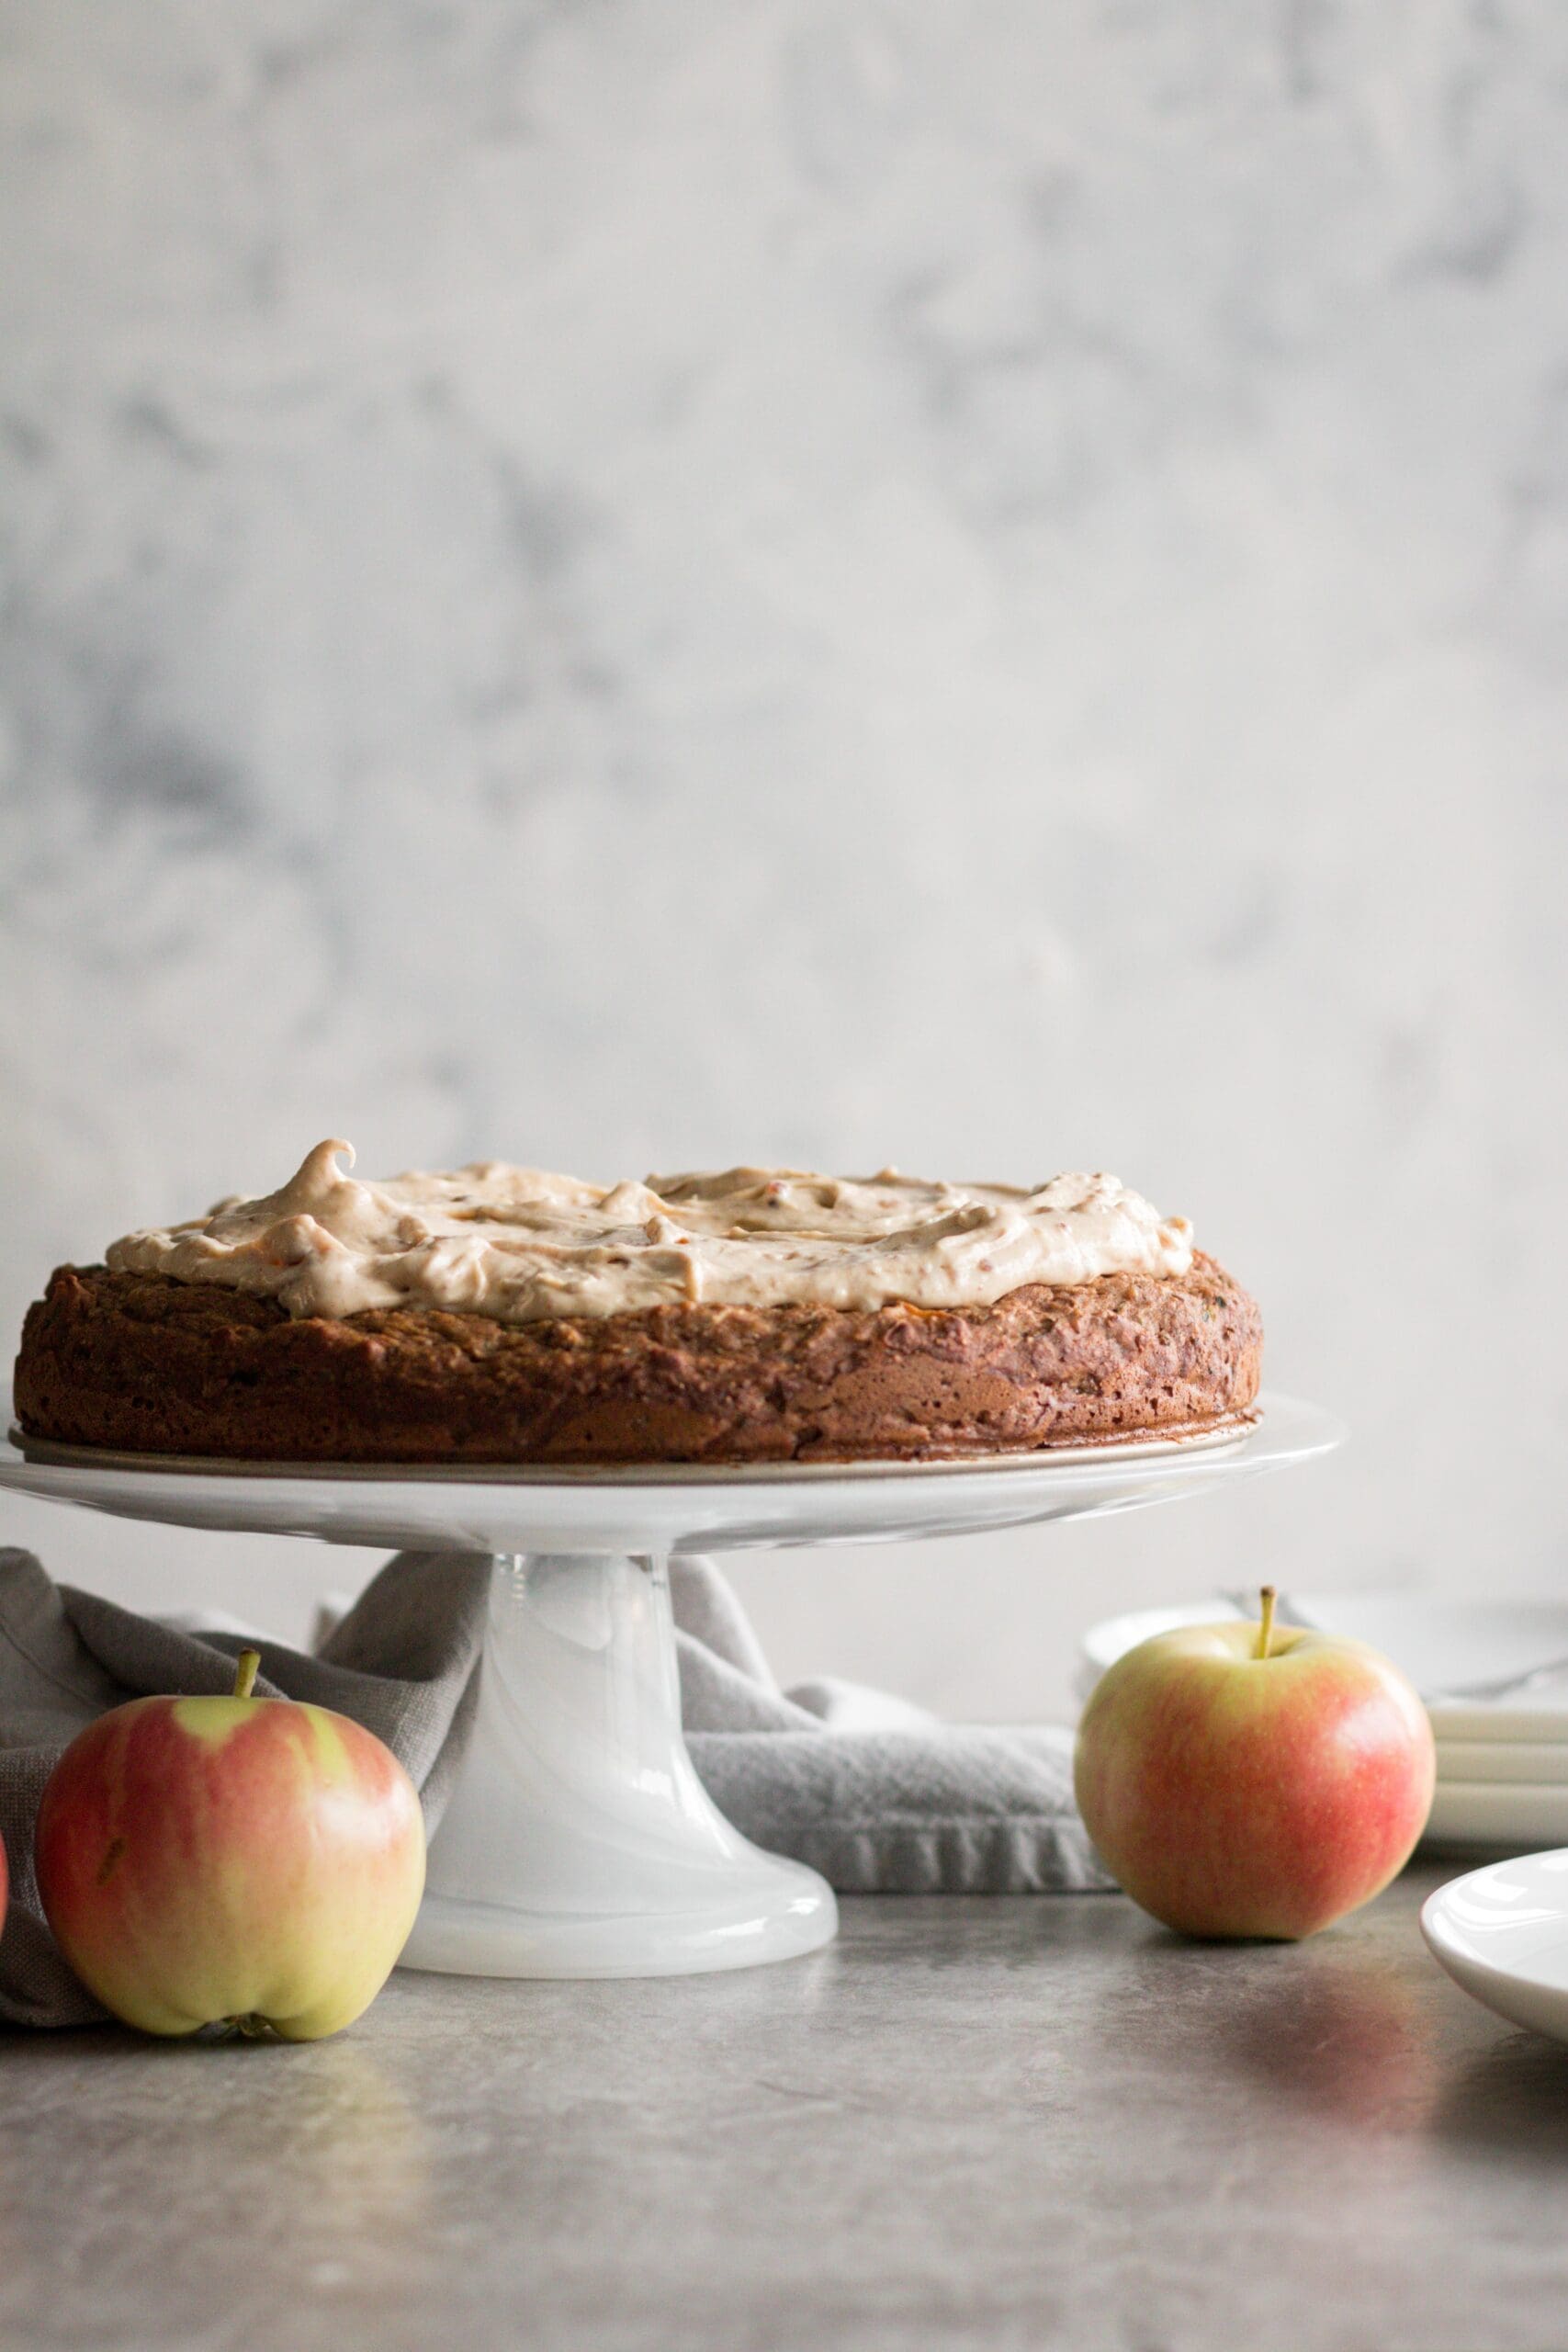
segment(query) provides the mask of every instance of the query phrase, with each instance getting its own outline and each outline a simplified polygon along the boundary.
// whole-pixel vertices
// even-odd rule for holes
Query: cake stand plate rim
[[[1211,1427],[1118,1441],[1072,1443],[1024,1452],[960,1454],[908,1460],[779,1462],[705,1464],[656,1462],[605,1465],[286,1461],[195,1455],[169,1455],[81,1446],[27,1436],[12,1419],[0,1444],[0,1485],[24,1467],[174,1479],[214,1478],[276,1485],[300,1483],[592,1489],[719,1489],[915,1480],[924,1483],[975,1476],[1000,1479],[1113,1470],[1140,1464],[1168,1470],[1188,1458],[1213,1456],[1276,1440],[1294,1453],[1326,1453],[1344,1442],[1346,1428],[1333,1413],[1269,1389],[1248,1409]]]
[[[239,1476],[208,1461],[177,1466],[152,1456],[30,1458],[12,1439],[0,1439],[0,1490],[126,1517],[223,1531],[266,1532],[370,1547],[512,1555],[528,1553],[617,1554],[768,1548],[964,1532],[1118,1510],[1201,1493],[1220,1484],[1292,1465],[1330,1451],[1344,1432],[1331,1414],[1268,1395],[1257,1421],[1204,1443],[1143,1441],[1137,1447],[1074,1449],[1071,1460],[1036,1454],[922,1463],[629,1468],[610,1473],[434,1468],[424,1465],[311,1465],[290,1474],[251,1464]]]

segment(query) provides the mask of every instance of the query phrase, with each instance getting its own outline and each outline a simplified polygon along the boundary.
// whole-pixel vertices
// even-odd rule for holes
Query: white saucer
[[[1509,2021],[1568,2041],[1568,1849],[1558,1849],[1488,1865],[1446,1884],[1427,1900],[1421,1916],[1422,1931],[1436,1959],[1463,1989]]]

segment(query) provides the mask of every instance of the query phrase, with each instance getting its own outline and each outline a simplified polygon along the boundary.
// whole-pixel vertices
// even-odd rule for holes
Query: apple
[[[1435,1784],[1435,1750],[1429,1719],[1416,1689],[1392,1663],[1366,1645],[1325,1632],[1274,1626],[1274,1589],[1263,1588],[1261,1623],[1235,1622],[1183,1628],[1145,1640],[1115,1662],[1094,1688],[1079,1724],[1074,1773],[1078,1804],[1090,1835],[1111,1873],[1138,1904],[1173,1929],[1201,1937],[1302,1939],[1372,1898],[1402,1870],[1427,1823]]]
[[[260,1654],[243,1653],[231,1697],[146,1697],[114,1709],[89,1724],[66,1749],[44,1790],[37,1829],[36,1871],[46,1917],[65,1958],[88,1989],[118,2018],[155,2035],[186,2036],[215,2022],[300,2041],[325,2037],[355,2020],[376,1996],[398,1959],[419,1906],[424,1879],[424,1840],[419,1798],[401,1765],[376,1736],[350,1719],[314,1705],[251,1695]]]

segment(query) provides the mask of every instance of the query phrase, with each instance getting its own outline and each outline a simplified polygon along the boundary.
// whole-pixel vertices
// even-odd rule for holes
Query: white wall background
[[[1551,0],[6,0],[1,11],[0,464],[6,555],[0,741],[0,1325],[10,1331],[52,1262],[231,1190],[270,1186],[320,1135],[352,1136],[369,1172],[495,1153],[610,1176],[745,1157],[1021,1176],[1102,1164],[1183,1212],[1264,1300],[1276,1383],[1340,1408],[1356,1430],[1343,1460],[1247,1495],[1097,1525],[901,1550],[750,1561],[743,1581],[782,1664],[884,1677],[952,1712],[1005,1717],[1059,1703],[1077,1629],[1111,1606],[1248,1577],[1551,1589],[1564,1560],[1563,939],[1568,684],[1568,15]],[[161,1533],[6,1504],[0,1534],[132,1600],[214,1600],[298,1628],[310,1591],[371,1565],[310,1547]]]

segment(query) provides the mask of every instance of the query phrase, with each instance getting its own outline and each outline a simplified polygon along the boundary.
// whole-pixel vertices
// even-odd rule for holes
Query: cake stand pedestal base
[[[1205,1493],[1325,1453],[1343,1434],[1331,1415],[1280,1396],[1263,1398],[1257,1418],[1177,1440],[1152,1438],[975,1461],[714,1466],[652,1464],[599,1471],[525,1467],[279,1464],[136,1455],[0,1436],[0,1495],[10,1491],[160,1523],[478,1556],[494,1564],[475,1724],[446,1813],[431,1841],[427,1893],[403,1964],[456,1973],[580,1977],[700,1973],[790,1958],[826,1944],[836,1929],[834,1895],[815,1871],[754,1848],[715,1809],[696,1777],[682,1736],[677,1659],[665,1565],[670,1555],[957,1534],[1114,1512]]]
[[[477,1711],[459,1782],[431,1843],[425,1899],[400,1964],[416,1969],[520,1977],[628,1976],[717,1971],[796,1956],[829,1941],[838,1925],[834,1894],[816,1871],[755,1849],[714,1808],[694,1771],[682,1735],[678,1668],[665,1564],[660,1557],[536,1554],[495,1559]]]

